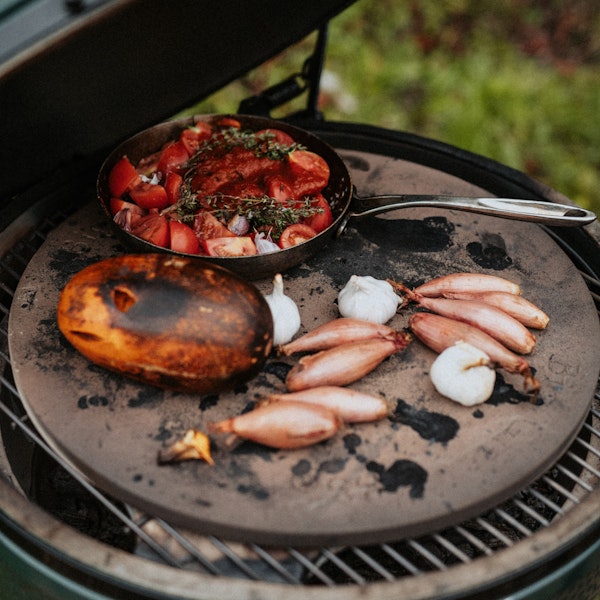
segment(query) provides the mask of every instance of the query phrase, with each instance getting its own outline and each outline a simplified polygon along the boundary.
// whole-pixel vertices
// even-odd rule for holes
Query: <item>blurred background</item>
[[[359,0],[331,22],[327,57],[322,82],[320,105],[327,120],[359,122],[414,133],[448,143],[494,159],[540,180],[584,207],[600,213],[600,13],[598,0],[505,0],[501,3],[477,0],[439,0],[427,3],[421,0]],[[185,112],[235,112],[241,99],[252,95],[300,70],[315,41],[310,37]],[[294,105],[280,108],[282,115],[294,111]],[[304,99],[300,99],[298,108],[304,107]]]

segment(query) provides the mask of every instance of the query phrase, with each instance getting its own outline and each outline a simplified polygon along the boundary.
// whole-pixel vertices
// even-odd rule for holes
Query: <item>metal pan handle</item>
[[[460,210],[506,218],[534,222],[547,225],[575,227],[590,224],[596,219],[595,213],[578,207],[550,202],[506,198],[484,197],[464,197],[429,195],[384,195],[365,197],[353,197],[351,207],[348,218],[358,218],[398,209],[410,207],[435,207],[453,210]]]

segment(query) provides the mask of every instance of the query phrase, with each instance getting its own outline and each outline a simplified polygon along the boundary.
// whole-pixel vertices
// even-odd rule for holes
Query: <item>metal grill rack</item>
[[[22,271],[50,232],[69,215],[63,203],[78,183],[69,178],[40,203],[34,204],[0,235],[0,309],[4,318],[0,329],[2,370],[0,381],[0,408],[7,422],[2,432],[5,446],[11,443],[4,438],[14,436],[23,438],[35,460],[45,460],[54,482],[67,486],[70,495],[92,504],[98,517],[111,524],[112,537],[101,531],[89,531],[89,519],[78,513],[79,508],[44,506],[43,494],[0,453],[0,472],[15,488],[85,536],[90,536],[124,550],[140,560],[188,572],[227,578],[302,586],[336,586],[340,584],[361,585],[374,582],[391,582],[445,572],[461,565],[473,565],[478,561],[518,546],[556,524],[600,487],[600,393],[596,393],[587,419],[570,448],[545,475],[496,508],[460,525],[419,537],[379,545],[306,549],[264,547],[253,544],[244,545],[176,529],[162,520],[115,501],[97,490],[51,451],[29,422],[11,378],[11,361],[7,349],[7,320],[13,295]],[[582,273],[597,306],[600,302],[600,281],[588,273]]]

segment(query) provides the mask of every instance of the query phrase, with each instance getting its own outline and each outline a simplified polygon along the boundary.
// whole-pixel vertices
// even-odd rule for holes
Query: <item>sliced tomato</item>
[[[129,191],[129,194],[132,200],[142,208],[151,209],[162,209],[169,205],[169,201],[166,190],[161,184],[153,184],[145,182],[141,182]]]
[[[241,129],[241,123],[237,119],[230,117],[224,117],[219,119],[217,123],[218,127],[223,128],[232,128]]]
[[[193,230],[195,234],[200,240],[205,239],[228,237],[235,237],[235,234],[228,230],[226,226],[222,223],[211,213],[203,211],[197,214],[194,221]]]
[[[306,241],[316,236],[317,232],[306,224],[301,223],[297,223],[288,226],[282,233],[279,239],[279,246],[282,248],[287,248]]]
[[[180,140],[167,144],[160,153],[160,157],[157,164],[156,169],[164,177],[171,171],[177,171],[187,162],[189,155],[185,146]]]
[[[165,216],[153,213],[139,219],[131,229],[131,233],[136,236],[157,246],[161,247],[168,248],[170,239],[169,224]]]
[[[128,209],[134,214],[145,215],[147,214],[147,210],[136,204],[132,202],[129,202],[120,198],[110,198],[110,211],[113,216],[123,209]]]
[[[180,135],[180,140],[186,149],[190,157],[198,150],[201,142],[211,137],[213,131],[210,125],[205,122],[198,122],[193,126],[183,130]]]
[[[167,176],[164,185],[167,195],[169,205],[176,203],[180,197],[180,189],[182,185],[183,181],[182,176],[172,170]]]
[[[201,250],[199,241],[191,227],[183,223],[171,220],[169,221],[170,247],[173,251],[189,254],[199,254]]]
[[[275,142],[281,145],[286,146],[290,146],[294,144],[294,139],[290,135],[283,131],[278,129],[270,129],[257,130],[255,135],[259,135],[267,133],[272,135]]]
[[[140,177],[134,166],[126,156],[124,156],[116,162],[109,174],[108,183],[110,192],[113,197],[120,197],[129,189],[134,186],[140,181]]]
[[[310,227],[318,233],[328,228],[332,224],[333,220],[332,212],[328,202],[322,194],[317,194],[310,206],[320,211],[312,216],[305,219],[304,223]]]
[[[257,249],[252,239],[247,236],[235,236],[231,237],[215,238],[202,240],[202,245],[205,251],[209,256],[226,257],[246,256],[258,254]]]
[[[293,192],[291,187],[285,180],[278,176],[271,176],[264,179],[267,186],[268,194],[270,197],[274,198],[280,202],[293,198]]]
[[[306,150],[296,150],[288,155],[288,165],[293,178],[293,189],[297,197],[314,194],[321,191],[328,183],[330,175],[330,169],[328,163],[319,155],[313,152]]]

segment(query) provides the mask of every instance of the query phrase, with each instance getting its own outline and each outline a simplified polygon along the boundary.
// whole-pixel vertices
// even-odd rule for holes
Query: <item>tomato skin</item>
[[[178,221],[169,220],[170,247],[173,251],[189,254],[199,254],[201,250],[200,244],[198,239],[191,228],[187,225]]]
[[[329,204],[322,194],[317,194],[311,206],[321,211],[314,215],[305,219],[304,223],[310,227],[318,233],[328,228],[333,223],[333,216]]]
[[[213,132],[211,127],[208,123],[202,122],[197,122],[194,126],[184,129],[181,133],[179,138],[181,142],[186,149],[188,156],[192,156],[198,149],[201,142],[211,137]]]
[[[193,230],[195,234],[200,240],[205,239],[229,237],[235,237],[235,234],[232,232],[212,214],[205,211],[201,211],[196,215],[193,227]]]
[[[268,195],[282,203],[294,197],[294,194],[289,184],[283,179],[277,176],[271,176],[264,179],[267,186]]]
[[[278,244],[283,249],[291,247],[308,240],[316,236],[317,232],[306,224],[301,223],[297,223],[288,226],[281,234]]]
[[[271,134],[274,142],[284,146],[292,146],[294,143],[294,139],[290,135],[283,131],[279,129],[271,128],[256,131],[256,135]]]
[[[233,237],[214,238],[202,240],[202,246],[207,255],[218,257],[231,257],[256,255],[258,252],[253,240],[247,236],[235,236]]]
[[[164,185],[167,195],[169,205],[175,204],[179,200],[180,196],[180,189],[183,183],[183,179],[181,175],[171,170],[167,175]]]
[[[330,169],[328,163],[319,155],[313,152],[306,150],[296,150],[288,155],[288,166],[292,176],[293,188],[297,198],[303,195],[311,195],[320,192],[328,184],[330,175]]]
[[[113,197],[120,197],[129,189],[138,184],[141,178],[133,165],[126,156],[124,156],[116,162],[109,173],[108,182],[110,192]]]
[[[132,228],[131,233],[136,236],[159,247],[168,248],[170,240],[169,223],[165,217],[156,213],[152,213],[139,219]]]
[[[164,178],[169,172],[173,171],[177,172],[188,159],[189,155],[185,146],[180,140],[167,144],[160,153],[160,157],[157,164],[156,169],[162,176]]]
[[[132,200],[139,206],[146,209],[162,209],[169,205],[169,201],[166,190],[161,184],[152,184],[145,182],[141,182],[129,191],[129,194]]]

